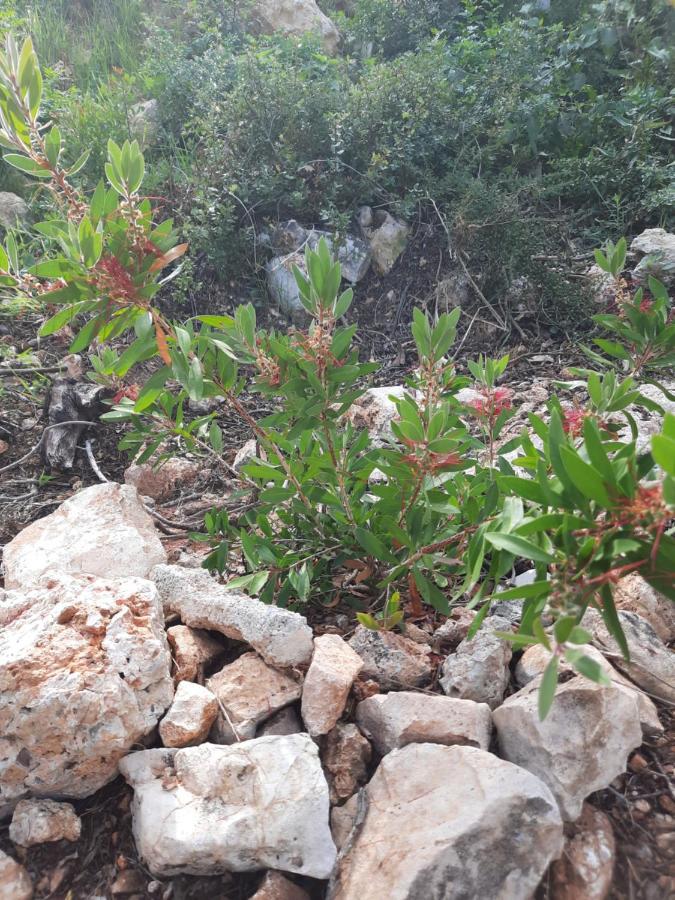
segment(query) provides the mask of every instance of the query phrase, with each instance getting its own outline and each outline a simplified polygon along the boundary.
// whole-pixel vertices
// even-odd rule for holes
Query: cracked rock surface
[[[529,900],[550,861],[558,856],[563,846],[563,826],[555,799],[543,782],[530,773],[477,748],[414,743],[386,755],[366,788],[367,810],[358,835],[340,860],[330,900],[363,900],[370,897],[391,900],[420,900],[424,898],[501,898],[511,900]]]
[[[4,548],[3,561],[6,589],[26,589],[37,585],[44,576],[55,572],[82,573],[109,578],[133,576],[147,577],[153,566],[166,561],[166,554],[150,517],[133,487],[110,482],[83,489],[64,502],[51,514],[35,521],[24,529]]]
[[[0,810],[28,796],[47,797],[87,797],[116,776],[118,760],[153,729],[174,695],[160,598],[153,583],[139,578],[103,579],[88,575],[60,575],[46,580],[43,586],[27,592],[9,591],[0,607]]]
[[[155,875],[162,876],[183,873],[202,875],[231,871],[239,872],[270,868],[322,879],[329,878],[337,853],[329,830],[329,795],[317,748],[308,734],[264,737],[229,746],[209,744],[178,750],[147,750],[132,754],[121,761],[120,770],[135,792],[132,806],[134,835],[140,854]]]
[[[196,628],[215,630],[232,639],[249,643],[268,663],[282,667],[293,666],[309,662],[313,648],[313,635],[305,617],[297,613],[264,603],[235,590],[230,590],[219,584],[205,570],[194,570],[172,565],[158,565],[151,573],[163,599],[165,611],[177,613],[184,624]]]

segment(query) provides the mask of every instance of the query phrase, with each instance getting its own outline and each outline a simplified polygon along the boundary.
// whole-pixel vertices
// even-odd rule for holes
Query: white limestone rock
[[[313,648],[312,631],[304,617],[297,613],[268,604],[219,584],[204,570],[192,570],[177,566],[159,565],[152,570],[151,577],[156,583],[164,603],[165,613],[177,613],[184,624],[197,628],[215,630],[234,640],[247,642],[270,664],[282,667],[289,667],[309,662]]]
[[[87,797],[116,776],[118,760],[153,729],[174,695],[160,598],[153,583],[140,578],[104,579],[89,575],[62,575],[46,580],[44,585],[28,592],[9,591],[0,607],[0,811],[26,797]]]
[[[363,659],[337,634],[326,634],[315,638],[312,660],[303,685],[301,711],[304,722],[310,735],[315,736],[326,734],[335,726],[342,714],[353,682],[363,667]]]
[[[19,802],[15,808],[9,830],[9,838],[17,845],[25,848],[38,844],[62,840],[77,841],[81,833],[81,821],[72,804],[45,799],[27,799]]]
[[[182,680],[178,685],[172,704],[159,726],[160,736],[165,747],[181,748],[198,744],[206,740],[219,711],[218,701],[214,694],[203,686]]]
[[[619,685],[601,686],[579,675],[559,684],[551,708],[543,722],[539,718],[537,700],[540,678],[535,679],[517,693],[509,697],[492,715],[498,735],[501,755],[508,760],[529,770],[546,783],[556,797],[564,819],[573,821],[580,815],[584,799],[594,791],[604,788],[625,770],[628,754],[642,743],[639,708],[636,696]]]
[[[487,704],[435,695],[401,691],[375,695],[359,702],[356,712],[356,721],[363,732],[373,743],[379,753],[383,755],[412,743],[434,743],[446,745],[463,744],[488,750],[492,726],[490,709]]]
[[[120,770],[135,792],[132,804],[133,831],[140,855],[154,875],[161,877],[183,873],[198,875],[253,871],[270,868],[325,879],[330,875],[337,853],[329,830],[329,797],[316,746],[308,735],[262,737],[230,746],[208,744],[177,750],[148,750],[129,755],[121,763]]]
[[[301,697],[302,686],[299,681],[268,665],[254,653],[246,653],[207,680],[206,686],[216,697],[224,712],[219,712],[213,727],[212,739],[218,743],[228,744],[254,737],[258,726],[276,712],[293,703]]]
[[[95,575],[107,578],[134,576],[146,578],[153,566],[166,561],[166,555],[153,522],[133,487],[110,482],[83,489],[60,505],[53,513],[35,521],[20,532],[4,549],[3,561],[6,588],[26,589],[37,585],[43,576],[60,572]]]
[[[391,900],[420,900],[424,898],[500,898],[504,900],[529,900],[550,862],[560,854],[563,843],[563,827],[555,799],[544,783],[530,773],[477,748],[428,744],[413,744],[387,754],[365,790],[367,810],[358,834],[341,858],[329,895],[330,900],[363,900],[370,897]]]

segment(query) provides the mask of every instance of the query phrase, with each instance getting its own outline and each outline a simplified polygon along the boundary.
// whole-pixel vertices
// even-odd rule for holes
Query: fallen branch
[[[42,448],[47,432],[51,429],[67,425],[79,425],[97,427],[99,423],[81,420],[69,420],[63,422],[55,423],[45,426],[39,441],[25,454],[19,459],[0,469],[0,473],[6,472],[18,467]]]

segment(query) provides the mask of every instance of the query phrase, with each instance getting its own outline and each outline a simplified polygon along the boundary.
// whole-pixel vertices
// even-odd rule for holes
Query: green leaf
[[[78,158],[69,168],[67,173],[69,177],[70,177],[78,173],[85,165],[90,155],[90,150],[85,150]],[[92,216],[93,218],[93,211]]]
[[[573,616],[561,616],[554,624],[553,630],[556,641],[560,644],[564,644],[568,639],[576,623],[576,618]]]
[[[607,491],[603,483],[601,474],[593,467],[587,463],[569,446],[561,446],[559,450],[561,459],[567,473],[574,486],[586,497],[606,507],[610,506],[611,502]]]
[[[656,463],[670,476],[675,476],[675,439],[664,434],[659,434],[652,437],[652,455]]]
[[[552,705],[557,687],[558,669],[559,662],[557,656],[553,656],[550,660],[544,672],[539,689],[538,698],[538,710],[539,718],[542,722],[548,714]]]
[[[537,545],[516,535],[493,532],[487,532],[484,537],[497,549],[504,550],[517,556],[536,561],[546,563],[553,563],[555,557]]]
[[[589,643],[592,639],[592,635],[585,629],[577,625],[571,631],[567,638],[567,642],[575,644],[584,644]]]
[[[356,617],[360,624],[369,630],[374,631],[380,631],[380,625],[376,619],[370,614],[361,612],[357,612]]]
[[[267,582],[270,574],[268,570],[262,570],[254,573],[234,578],[227,582],[224,586],[225,590],[230,590],[247,589],[249,593],[254,595],[259,593]]]
[[[17,169],[38,178],[52,178],[52,173],[47,169],[28,157],[17,154],[4,154],[5,162]]]
[[[565,653],[565,658],[573,667],[580,674],[600,685],[609,686],[611,683],[611,679],[598,662],[590,657],[584,655],[582,650],[569,648]]]
[[[384,544],[373,534],[363,528],[357,527],[354,532],[356,539],[362,548],[371,556],[379,560],[395,564],[399,561]]]

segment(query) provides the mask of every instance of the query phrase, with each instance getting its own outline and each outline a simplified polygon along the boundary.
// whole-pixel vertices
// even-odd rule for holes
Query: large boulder
[[[160,565],[153,569],[151,576],[157,585],[164,602],[165,612],[177,613],[184,624],[197,628],[217,631],[232,639],[247,642],[270,664],[285,667],[300,665],[309,662],[313,648],[313,634],[305,618],[297,613],[267,604],[219,584],[204,570],[187,569],[179,566]]]
[[[256,0],[250,17],[252,30],[264,34],[271,34],[278,32],[290,36],[301,36],[308,32],[318,34],[326,51],[331,54],[336,53],[340,38],[338,30],[332,21],[321,10],[313,0]]]
[[[491,616],[486,619],[474,637],[462,641],[455,652],[447,657],[442,667],[441,687],[448,696],[487,704],[493,709],[501,703],[510,677],[509,665],[512,655],[512,650],[509,643],[495,635],[494,631],[511,632],[511,623],[506,619],[496,616]]]
[[[329,795],[316,746],[308,735],[266,736],[231,746],[207,744],[179,750],[148,750],[132,754],[123,760],[119,769],[134,789],[133,830],[140,855],[154,875],[161,877],[181,873],[205,875],[272,868],[322,879],[329,877],[337,854],[329,829]]]
[[[645,230],[631,242],[631,251],[641,258],[633,273],[634,277],[639,281],[647,282],[649,274],[653,276],[667,284],[671,284],[675,279],[675,234],[670,233],[661,228],[653,228]]]
[[[378,694],[364,700],[357,705],[356,721],[365,735],[372,740],[379,753],[383,755],[412,743],[464,744],[488,750],[492,726],[490,709],[487,704],[435,695],[429,695],[412,692],[398,691],[387,694]]]
[[[327,734],[336,724],[344,710],[352,684],[364,665],[361,657],[337,634],[326,634],[316,638],[314,642],[314,654],[304,682],[301,708],[302,716],[308,731],[313,736]]]
[[[9,591],[0,607],[0,811],[27,797],[87,797],[116,776],[118,760],[153,729],[174,696],[160,597],[152,583],[139,578],[103,579],[85,575],[76,576],[58,575],[28,593]]]
[[[132,576],[145,578],[154,566],[166,561],[166,554],[153,523],[134,488],[110,482],[81,490],[63,503],[51,514],[34,522],[19,533],[4,549],[3,561],[6,588],[27,589],[37,585],[45,575],[61,572],[74,574],[81,573],[109,578]]]
[[[24,224],[28,216],[29,210],[28,206],[22,198],[11,192],[0,191],[0,226],[6,229],[11,229],[19,227]]]
[[[541,722],[538,712],[538,694],[541,678],[536,678],[493,711],[493,720],[498,734],[501,756],[529,770],[547,784],[558,801],[564,818],[573,821],[580,815],[584,799],[594,791],[604,788],[625,770],[628,754],[643,742],[637,698],[620,685],[601,686],[578,675],[558,685],[553,703],[547,717]]]
[[[366,898],[386,898],[390,900],[462,900],[466,898],[502,898],[506,900],[529,900],[549,863],[560,854],[563,843],[563,828],[556,802],[548,788],[532,774],[479,749],[470,747],[447,747],[431,744],[412,744],[385,756],[365,791],[367,809],[361,829],[340,860],[329,900],[362,900]]]
[[[382,688],[391,690],[411,688],[421,686],[430,680],[434,668],[430,659],[431,651],[429,645],[421,645],[395,632],[379,631],[370,630],[359,624],[348,644],[363,659],[362,677],[376,681]]]

